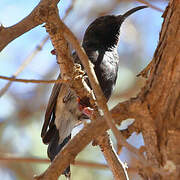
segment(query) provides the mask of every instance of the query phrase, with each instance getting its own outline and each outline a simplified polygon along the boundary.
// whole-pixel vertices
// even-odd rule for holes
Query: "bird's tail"
[[[53,161],[55,157],[68,142],[71,138],[71,134],[64,139],[62,143],[59,144],[59,132],[54,124],[54,127],[52,129],[53,133],[53,137],[51,138],[49,142],[47,151],[48,155],[48,157],[49,157],[51,161]],[[70,166],[68,166],[65,170],[63,174],[67,177],[70,177]]]

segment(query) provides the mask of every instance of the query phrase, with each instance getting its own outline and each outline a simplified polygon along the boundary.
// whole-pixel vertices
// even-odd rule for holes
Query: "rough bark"
[[[142,104],[146,104],[147,108],[149,112],[149,117],[142,122],[142,131],[147,151],[147,157],[150,162],[159,167],[162,167],[172,173],[163,177],[153,173],[152,179],[156,179],[171,180],[180,179],[180,0],[171,0],[166,10],[163,15],[164,20],[161,31],[160,36],[159,43],[154,55],[154,59],[152,65],[152,70],[149,77],[146,85],[142,91],[138,98],[140,99]]]

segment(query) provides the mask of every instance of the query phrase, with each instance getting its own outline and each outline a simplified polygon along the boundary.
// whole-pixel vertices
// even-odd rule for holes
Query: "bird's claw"
[[[79,97],[77,98],[78,106],[79,110],[85,115],[89,117],[89,119],[92,114],[93,112],[93,109],[89,107],[85,106],[87,105],[82,104],[80,98]]]
[[[90,118],[91,114],[92,116],[93,110],[93,109],[89,107],[85,107],[82,112],[84,113],[82,114],[84,114]]]

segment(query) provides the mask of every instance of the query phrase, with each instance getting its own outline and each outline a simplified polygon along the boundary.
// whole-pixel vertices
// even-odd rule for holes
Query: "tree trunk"
[[[152,64],[152,69],[149,77],[147,83],[142,92],[139,96],[142,104],[146,104],[150,117],[150,118],[144,120],[142,124],[142,131],[145,143],[147,150],[147,156],[148,160],[156,166],[166,169],[170,174],[165,176],[161,176],[157,174],[152,175],[151,179],[174,180],[180,179],[180,0],[171,0],[166,10],[163,15],[164,19],[161,32],[158,46],[155,52],[154,57]]]

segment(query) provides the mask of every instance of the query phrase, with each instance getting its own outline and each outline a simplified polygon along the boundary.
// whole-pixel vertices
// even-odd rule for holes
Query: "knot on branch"
[[[81,78],[85,75],[85,72],[81,69],[81,65],[76,63],[75,62],[73,69],[73,74],[74,80]]]
[[[70,86],[71,86],[71,88],[75,90],[77,94],[81,94],[82,96],[83,97],[90,96],[91,92],[88,90],[90,90],[86,82],[85,72],[82,69],[80,64],[75,63],[71,68],[72,68],[73,72],[71,72],[71,76],[73,80]],[[86,88],[87,91],[86,92],[84,88]],[[89,92],[89,94],[86,93]]]

